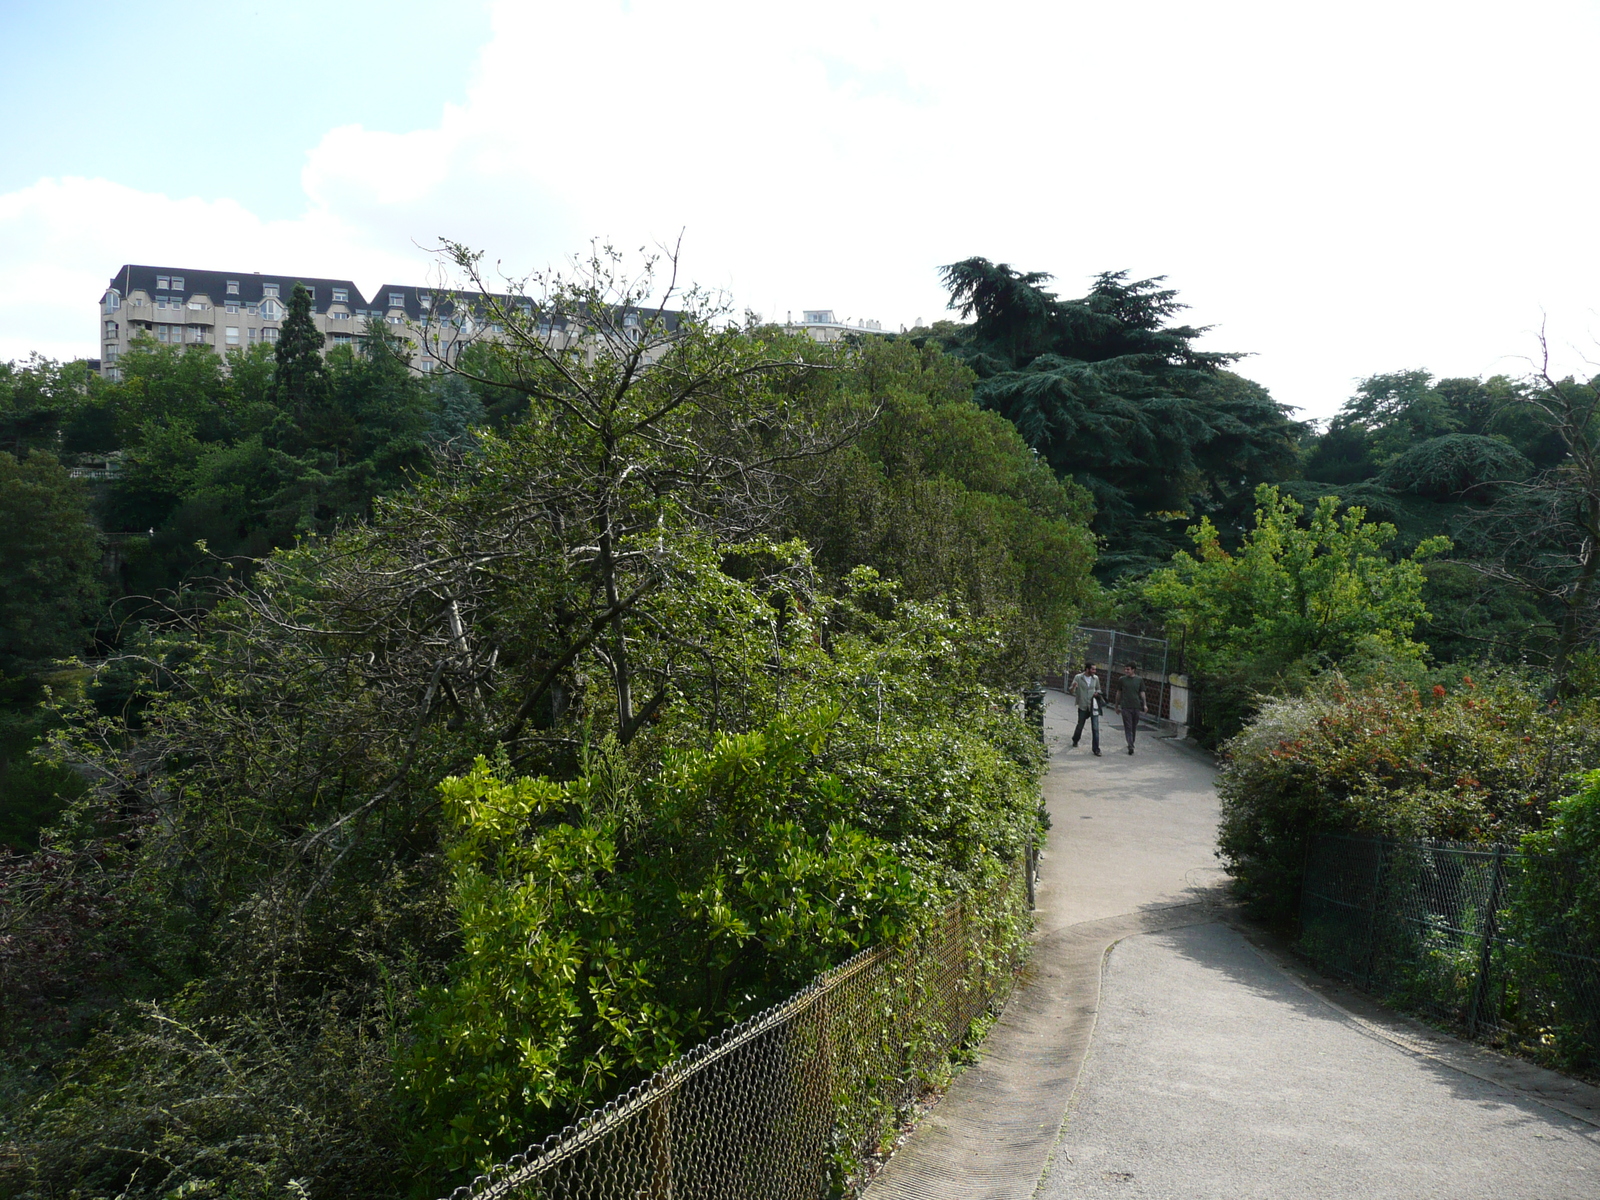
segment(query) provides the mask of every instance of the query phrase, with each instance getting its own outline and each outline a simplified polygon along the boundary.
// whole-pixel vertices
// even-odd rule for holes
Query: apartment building
[[[313,319],[328,348],[352,342],[369,321],[383,321],[421,352],[413,360],[424,373],[468,339],[496,329],[477,323],[466,309],[428,287],[386,284],[367,299],[351,280],[302,276],[171,268],[126,264],[111,279],[100,301],[101,343],[100,371],[106,377],[117,378],[117,362],[134,338],[144,334],[159,344],[209,347],[221,357],[230,349],[277,343],[294,286],[302,283],[311,294]]]

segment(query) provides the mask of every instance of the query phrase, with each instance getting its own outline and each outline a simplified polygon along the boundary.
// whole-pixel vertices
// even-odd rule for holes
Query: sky
[[[1316,5],[1234,0],[1015,3],[633,0],[219,4],[180,12],[85,0],[0,0],[0,358],[94,356],[100,293],[121,263],[352,278],[367,293],[388,282],[443,282],[433,249],[444,236],[480,249],[511,276],[553,266],[599,237],[631,250],[681,242],[681,273],[772,319],[814,307],[893,328],[947,316],[937,267],[973,255],[1052,275],[1061,296],[1080,296],[1100,270],[1168,277],[1213,349],[1248,352],[1239,369],[1309,417],[1330,417],[1365,375],[1421,367],[1440,375],[1524,374],[1538,360],[1544,328],[1557,371],[1581,371],[1600,356],[1600,242],[1594,208],[1600,0],[1393,0]]]

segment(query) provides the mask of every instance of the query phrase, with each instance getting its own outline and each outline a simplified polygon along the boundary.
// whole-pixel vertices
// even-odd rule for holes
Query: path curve
[[[1053,825],[1042,856],[1037,938],[1028,968],[974,1065],[961,1074],[866,1191],[867,1200],[1065,1200],[1069,1197],[1340,1196],[1538,1197],[1542,1200],[1600,1200],[1600,1091],[1422,1029],[1353,996],[1330,1000],[1328,987],[1232,929],[1213,850],[1217,817],[1213,769],[1205,755],[1142,733],[1136,755],[1069,747],[1071,701],[1051,692],[1045,724],[1052,757],[1044,794]]]

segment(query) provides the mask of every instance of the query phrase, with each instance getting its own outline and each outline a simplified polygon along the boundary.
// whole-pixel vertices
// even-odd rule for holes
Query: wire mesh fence
[[[1406,842],[1332,834],[1314,835],[1308,850],[1301,910],[1301,946],[1321,967],[1397,1004],[1458,1027],[1468,1034],[1514,1045],[1563,1066],[1582,1069],[1600,1065],[1600,954],[1594,921],[1581,902],[1585,864],[1557,859],[1532,858],[1505,848],[1437,841]]]
[[[822,974],[796,994],[680,1057],[634,1089],[455,1192],[449,1200],[809,1200],[848,1194],[866,1156],[870,1155],[979,1017],[1007,995],[1024,952],[1031,855],[997,885],[957,903],[903,945],[873,948]]]
[[[1157,720],[1172,720],[1173,682],[1168,673],[1170,647],[1167,639],[1149,637],[1113,629],[1079,626],[1072,631],[1062,676],[1064,688],[1084,662],[1093,662],[1102,673],[1102,684],[1108,696],[1114,695],[1113,689],[1124,668],[1130,666],[1142,679],[1141,689],[1146,703],[1146,723]]]

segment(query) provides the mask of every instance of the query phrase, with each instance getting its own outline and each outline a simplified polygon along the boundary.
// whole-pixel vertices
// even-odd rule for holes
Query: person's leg
[[[1122,715],[1124,728],[1129,755],[1134,753],[1134,748],[1139,716],[1139,710],[1131,708],[1123,708]]]
[[[1095,712],[1091,711],[1089,718],[1091,726],[1092,736],[1092,753],[1098,756],[1101,752],[1099,730],[1099,714]]]
[[[1089,711],[1081,708],[1078,711],[1078,717],[1076,727],[1071,740],[1073,746],[1077,746],[1080,740],[1084,725],[1089,716]]]

